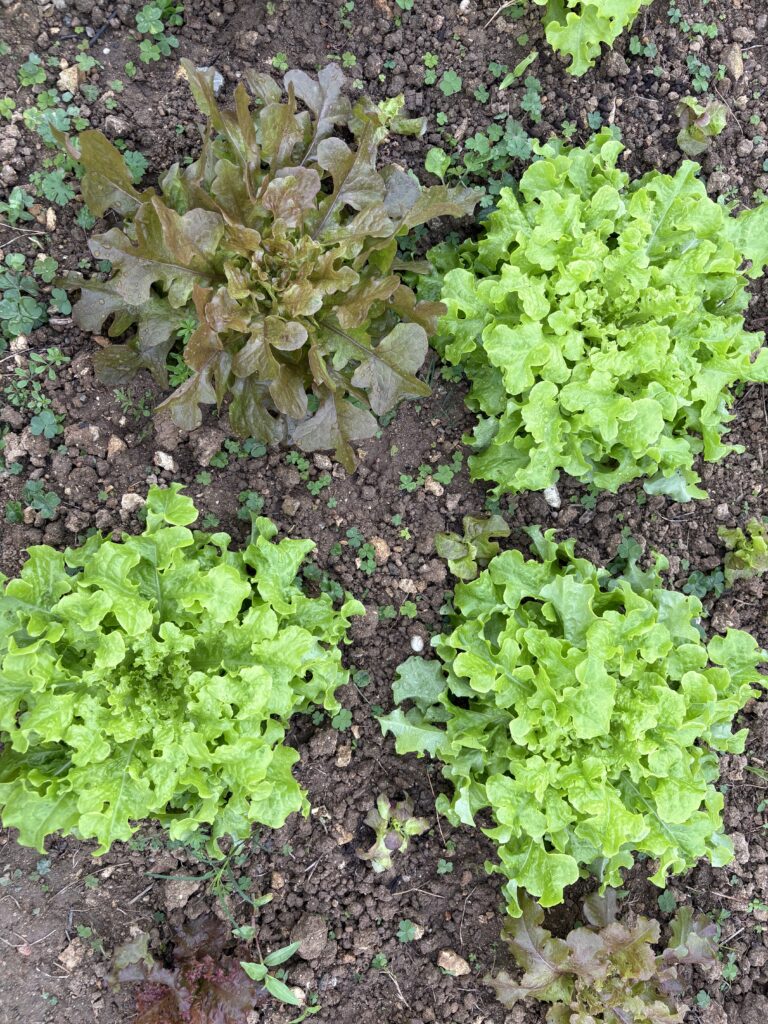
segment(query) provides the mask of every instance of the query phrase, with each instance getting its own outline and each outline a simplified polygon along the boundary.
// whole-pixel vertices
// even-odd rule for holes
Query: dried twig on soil
[[[468,894],[464,901],[460,922],[459,929],[459,935],[460,945],[464,946],[463,945],[463,937],[462,928],[468,902],[471,897],[478,887],[479,886],[475,886]]]
[[[482,28],[487,29],[490,25],[504,10],[518,2],[518,0],[506,0],[497,10],[492,16],[485,24]]]
[[[388,969],[384,969],[382,973],[389,977],[395,986],[398,997],[407,1008],[410,1009],[410,1005],[404,996],[397,980],[393,974]]]

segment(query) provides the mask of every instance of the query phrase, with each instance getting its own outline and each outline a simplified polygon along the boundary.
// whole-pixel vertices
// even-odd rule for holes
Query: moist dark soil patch
[[[175,923],[210,910],[257,926],[262,951],[282,946],[305,914],[321,916],[328,936],[310,961],[292,960],[288,980],[319,998],[319,1024],[539,1022],[537,1009],[502,1010],[481,980],[487,970],[508,962],[498,935],[503,913],[499,879],[484,872],[493,847],[480,833],[435,819],[434,797],[443,787],[437,767],[414,757],[396,757],[372,715],[391,706],[390,682],[414,640],[437,633],[450,580],[433,550],[432,536],[486,507],[486,492],[462,471],[449,483],[403,490],[400,476],[451,463],[471,422],[460,383],[444,380],[434,358],[424,371],[434,385],[431,399],[403,407],[366,449],[354,477],[317,455],[305,471],[276,452],[255,460],[220,451],[228,435],[213,419],[189,438],[146,417],[160,393],[147,376],[136,380],[120,398],[93,378],[94,341],[61,316],[0,359],[3,389],[26,354],[58,346],[71,360],[46,387],[55,411],[64,417],[64,435],[48,440],[29,433],[29,415],[5,404],[0,413],[24,472],[3,478],[3,508],[20,497],[25,480],[40,480],[62,500],[52,520],[27,512],[23,524],[3,524],[0,570],[15,573],[29,544],[74,545],[89,529],[138,531],[135,500],[156,480],[183,482],[208,521],[244,540],[248,524],[238,517],[240,492],[256,491],[283,532],[316,540],[318,569],[364,600],[369,614],[355,624],[347,661],[362,674],[339,695],[353,714],[350,728],[336,731],[327,720],[296,719],[291,740],[303,756],[297,771],[314,807],[309,819],[293,818],[279,832],[260,831],[231,861],[238,886],[213,887],[208,866],[191,848],[175,846],[150,825],[96,861],[88,844],[52,839],[45,855],[16,846],[14,832],[3,832],[0,865],[0,1023],[123,1024],[133,1014],[130,993],[112,994],[105,981],[113,948],[142,927],[160,950]],[[636,24],[582,80],[571,79],[543,41],[537,10],[516,21],[499,14],[496,2],[416,0],[407,12],[393,0],[236,2],[188,2],[175,55],[220,68],[228,92],[245,66],[265,67],[280,52],[290,65],[313,69],[333,55],[354,54],[348,74],[376,98],[404,93],[410,111],[430,117],[426,137],[392,142],[389,155],[420,170],[428,148],[467,138],[507,111],[540,139],[573,125],[573,142],[584,142],[598,123],[618,125],[628,146],[624,165],[634,174],[678,166],[676,105],[691,89],[690,57],[725,71],[713,87],[729,110],[728,126],[702,162],[711,194],[748,204],[768,183],[766,164],[767,15],[762,0],[678,1],[682,19],[717,24],[717,37],[700,41],[670,22],[666,0],[644,10]],[[701,470],[710,498],[684,507],[631,487],[596,498],[565,480],[558,511],[537,495],[524,495],[500,504],[514,531],[508,543],[524,546],[523,526],[536,523],[577,538],[579,552],[601,564],[614,557],[624,531],[670,559],[669,586],[681,587],[692,570],[710,571],[721,564],[724,551],[716,529],[768,514],[764,484],[768,447],[765,388],[756,385],[736,400],[732,436],[746,451]],[[196,150],[199,120],[173,58],[145,66],[139,62],[134,19],[140,3],[2,1],[0,36],[11,52],[0,60],[0,94],[14,97],[20,112],[44,86],[20,89],[16,71],[30,51],[73,61],[82,26],[100,34],[91,50],[104,67],[87,73],[102,95],[90,105],[78,100],[91,124],[143,153],[149,163],[145,183]],[[690,1018],[711,1024],[763,1024],[768,1005],[768,835],[764,782],[747,768],[768,768],[767,703],[748,707],[741,719],[751,729],[747,755],[723,759],[727,826],[737,846],[735,863],[719,871],[703,865],[669,885],[678,900],[719,917],[725,950],[738,970],[692,977],[689,998],[704,990],[712,1001]],[[356,855],[374,839],[362,821],[380,791],[395,799],[407,794],[434,826],[380,876]],[[87,233],[76,224],[77,204],[38,210],[39,223],[0,231],[2,252],[51,253],[68,270],[87,256]],[[740,626],[768,644],[763,579],[742,582],[707,608],[709,630]],[[18,116],[0,126],[0,197],[35,171],[48,152]],[[534,47],[540,55],[529,71],[541,81],[542,119],[534,125],[521,108],[522,87],[498,93],[489,62],[514,66]],[[642,864],[626,879],[632,910],[666,919]],[[423,83],[427,51],[462,77],[462,91],[450,97]],[[346,533],[352,527],[375,546],[379,564],[371,575],[362,570]],[[761,331],[768,323],[768,287],[755,283],[748,327]],[[452,979],[436,966],[441,950],[453,950],[469,963],[471,973]],[[579,888],[551,918],[562,935],[579,919]],[[254,1013],[254,1021],[287,1021],[294,1015],[276,1003]],[[402,944],[395,935],[404,918],[423,928],[422,938]],[[253,915],[243,895],[273,894],[272,901]],[[630,35],[658,50],[654,57],[632,55]],[[108,110],[103,97],[115,78],[125,83]],[[331,484],[314,495],[308,486],[330,471]],[[398,613],[403,602],[414,602],[415,618]],[[490,93],[485,104],[473,96],[484,85]],[[135,78],[125,75],[126,60],[137,63]]]

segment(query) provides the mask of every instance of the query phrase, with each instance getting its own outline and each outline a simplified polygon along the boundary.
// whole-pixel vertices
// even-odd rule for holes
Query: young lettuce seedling
[[[374,844],[366,851],[358,851],[358,855],[361,859],[370,861],[374,871],[380,873],[391,867],[393,853],[404,852],[408,849],[411,837],[423,834],[429,827],[428,819],[413,817],[413,801],[408,797],[393,804],[386,795],[382,794],[377,797],[376,807],[371,809],[365,819],[365,823],[374,830],[376,837]]]

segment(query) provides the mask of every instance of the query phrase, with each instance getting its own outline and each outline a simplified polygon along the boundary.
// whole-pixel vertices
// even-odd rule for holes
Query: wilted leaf
[[[298,425],[293,432],[292,439],[296,445],[306,451],[333,449],[339,462],[350,472],[354,471],[355,457],[350,441],[370,438],[376,433],[378,426],[376,419],[368,411],[357,406],[333,393],[329,393],[323,399],[315,414],[309,419]]]
[[[368,391],[371,407],[376,415],[382,415],[394,407],[402,398],[424,396],[430,394],[428,386],[413,375],[425,359],[428,345],[426,331],[416,323],[400,323],[372,350],[372,355],[358,367],[352,378],[352,385]]]
[[[80,297],[73,308],[73,317],[82,329],[100,334],[107,319],[113,317],[108,333],[110,337],[120,336],[133,326],[137,329],[135,338],[126,345],[113,345],[98,351],[94,357],[94,363],[100,376],[107,384],[121,384],[129,380],[139,368],[149,369],[160,384],[167,384],[167,358],[185,314],[169,305],[168,301],[152,292],[146,302],[136,305],[129,304],[116,290],[112,281],[102,282],[97,279],[85,280],[78,275],[69,275],[56,280],[60,286],[81,289]]]

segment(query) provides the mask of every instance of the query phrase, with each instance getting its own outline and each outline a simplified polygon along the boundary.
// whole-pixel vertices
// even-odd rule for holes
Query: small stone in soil
[[[466,960],[465,960],[452,950],[442,950],[439,954],[437,963],[439,967],[455,977],[459,977],[470,974],[471,969]]]

